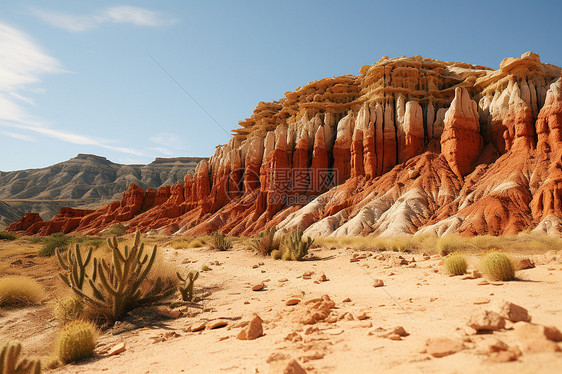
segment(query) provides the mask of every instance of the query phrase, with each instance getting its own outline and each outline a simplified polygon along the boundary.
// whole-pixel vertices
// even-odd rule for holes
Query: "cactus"
[[[282,252],[280,250],[276,249],[272,251],[271,251],[270,255],[274,260],[278,260],[281,259],[282,255]]]
[[[232,248],[232,243],[231,239],[227,237],[224,233],[217,231],[212,233],[212,247],[217,250],[223,251],[227,251],[228,249]]]
[[[40,374],[41,370],[41,365],[39,360],[22,359],[18,364],[18,359],[22,348],[20,343],[5,343],[0,349],[0,374]]]
[[[305,240],[303,240],[303,232],[297,229],[297,231],[292,234],[287,238],[285,244],[286,250],[283,256],[284,261],[286,256],[285,253],[289,254],[291,260],[296,260],[298,261],[308,254],[308,251],[315,240],[309,237]]]
[[[486,276],[492,280],[499,281],[508,281],[514,279],[515,273],[513,265],[509,258],[504,254],[497,251],[487,253],[482,259],[481,262],[481,270]]]
[[[84,310],[84,304],[81,299],[80,299],[75,296],[69,296],[57,301],[54,312],[56,318],[63,324],[79,319],[83,316]]]
[[[178,288],[182,296],[183,301],[191,302],[193,299],[193,289],[195,281],[199,277],[199,272],[190,272],[184,279],[178,271],[177,276],[183,284],[179,285]]]
[[[444,265],[446,269],[450,274],[455,275],[462,275],[466,273],[467,267],[467,262],[465,258],[462,254],[458,253],[452,253],[446,257],[444,261]]]
[[[99,259],[92,256],[92,247],[83,258],[78,244],[73,251],[68,251],[66,261],[58,250],[57,257],[64,272],[60,273],[62,280],[84,301],[95,310],[99,310],[109,320],[119,319],[129,311],[141,305],[156,302],[168,297],[175,292],[175,287],[164,288],[164,282],[159,277],[150,288],[141,287],[154,263],[157,251],[156,244],[150,255],[144,253],[144,244],[140,242],[140,234],[137,230],[132,248],[125,246],[124,250],[119,249],[117,238],[108,239],[108,245],[112,252],[112,263],[108,263],[105,259]],[[92,257],[93,263],[90,272],[86,271]]]
[[[97,337],[97,331],[95,327],[92,323],[78,320],[69,323],[65,325],[59,335],[57,342],[57,354],[61,362],[66,363],[73,362],[85,358],[93,356]]]

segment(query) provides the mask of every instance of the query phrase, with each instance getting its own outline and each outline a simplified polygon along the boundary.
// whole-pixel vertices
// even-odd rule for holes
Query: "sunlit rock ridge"
[[[460,62],[446,62],[419,56],[391,58],[383,57],[375,64],[362,66],[360,74],[325,78],[298,88],[276,102],[259,102],[251,117],[242,121],[228,144],[218,146],[212,157],[199,163],[193,175],[186,175],[183,185],[144,191],[132,184],[121,199],[96,211],[64,210],[49,223],[28,216],[11,226],[10,230],[42,235],[58,232],[96,233],[118,222],[124,223],[130,231],[139,230],[181,235],[197,235],[219,230],[232,235],[251,235],[274,225],[283,232],[301,228],[310,236],[379,235],[386,236],[423,233],[472,235],[485,234],[501,235],[533,230],[559,235],[562,221],[562,89],[561,68],[541,61],[539,55],[528,51],[519,58],[505,58],[498,70]]]

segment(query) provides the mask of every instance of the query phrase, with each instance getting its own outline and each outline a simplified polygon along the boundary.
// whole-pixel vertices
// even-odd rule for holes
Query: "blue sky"
[[[239,120],[250,116],[257,103],[281,98],[285,92],[322,77],[359,72],[360,66],[375,63],[382,56],[420,55],[439,59],[468,62],[497,68],[503,58],[532,50],[540,54],[542,61],[562,66],[560,15],[562,8],[560,1],[395,1],[136,1],[0,1],[0,171],[42,167],[74,157],[77,153],[94,153],[120,163],[149,163],[156,157],[191,156],[211,156],[216,145],[226,143]],[[162,69],[159,64],[188,91],[221,126],[217,125]]]

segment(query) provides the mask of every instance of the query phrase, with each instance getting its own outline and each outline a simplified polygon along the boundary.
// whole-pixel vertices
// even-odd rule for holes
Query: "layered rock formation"
[[[155,230],[171,234],[196,235],[218,230],[234,235],[250,235],[272,226],[287,231],[300,228],[310,235],[392,235],[422,233],[507,234],[529,229],[558,233],[562,216],[562,132],[561,68],[541,62],[538,55],[528,51],[520,57],[504,59],[498,70],[459,62],[446,62],[419,57],[383,58],[375,64],[363,66],[359,75],[349,75],[318,80],[290,92],[277,102],[259,103],[251,117],[243,121],[228,144],[219,146],[209,161],[201,161],[193,176],[187,176],[183,184],[164,189],[143,191],[132,185],[122,199],[94,212],[68,219],[69,212],[63,212],[53,220],[80,221],[60,228],[69,232],[95,233],[116,222],[124,222],[131,230]],[[23,231],[29,234],[47,234],[49,222]]]

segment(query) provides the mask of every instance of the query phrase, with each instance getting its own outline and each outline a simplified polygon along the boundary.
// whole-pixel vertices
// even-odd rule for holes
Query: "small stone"
[[[476,299],[473,301],[473,304],[477,305],[486,304],[490,303],[490,299],[485,297],[481,297]]]
[[[375,279],[374,282],[373,287],[380,287],[384,286],[384,281],[380,279]]]
[[[487,352],[494,352],[507,351],[509,347],[506,343],[501,340],[494,337],[489,338],[483,341],[484,350]]]
[[[517,267],[520,271],[521,270],[532,268],[535,268],[535,265],[533,261],[527,258],[522,258],[524,259],[520,259],[517,265]]]
[[[492,352],[488,357],[489,362],[500,363],[515,361],[517,360],[518,356],[515,352],[511,351],[501,351],[497,352]]]
[[[440,338],[431,338],[426,341],[427,353],[434,357],[444,357],[458,352],[464,349],[464,343],[444,337]]]
[[[206,325],[206,323],[204,322],[200,322],[193,324],[190,329],[191,332],[195,332],[200,331],[205,329]]]
[[[158,310],[158,314],[172,319],[176,319],[180,317],[181,317],[182,313],[181,311],[177,309],[162,308]]]
[[[124,342],[123,342],[114,346],[107,352],[107,356],[112,356],[117,355],[126,351],[126,346]]]
[[[206,327],[210,330],[212,329],[216,329],[224,327],[228,325],[228,322],[225,320],[216,320],[208,323]]]
[[[478,331],[486,330],[491,331],[495,331],[500,330],[505,328],[505,318],[497,313],[490,311],[481,311],[471,316],[467,325],[472,328]]]
[[[269,373],[274,374],[306,374],[306,371],[300,364],[296,359],[292,359],[288,360],[283,360],[273,361],[270,365]]]
[[[265,286],[264,283],[261,283],[257,284],[252,287],[252,291],[258,291],[262,290]]]
[[[351,299],[349,298],[347,298],[342,301],[344,303],[351,302]]]
[[[283,278],[281,279],[277,280],[280,282],[286,282],[289,280],[287,278]]]
[[[480,286],[485,285],[489,285],[490,283],[488,281],[484,280],[481,281],[476,284],[476,285]]]
[[[263,335],[263,327],[262,323],[263,321],[257,314],[248,325],[238,334],[237,339],[242,340],[253,340]]]
[[[259,265],[255,264],[251,266],[253,270],[254,269],[255,269],[259,267]]]
[[[387,336],[387,339],[392,340],[399,341],[397,340],[402,340],[400,335],[396,334],[397,333],[392,333]]]
[[[328,280],[325,274],[321,274],[318,279],[318,281],[322,282],[326,282]]]
[[[527,309],[513,303],[506,301],[502,301],[498,306],[497,310],[500,315],[505,318],[512,322],[531,322],[531,317],[528,313]]]
[[[249,301],[245,301],[244,304],[246,305],[251,303]]]
[[[292,332],[288,334],[284,339],[285,340],[294,342],[301,341],[303,340],[302,336],[298,333],[296,332]]]
[[[302,362],[306,362],[314,360],[318,360],[324,358],[325,355],[326,354],[321,351],[319,351],[317,350],[302,356],[300,358]]]
[[[302,299],[296,298],[291,298],[289,299],[284,303],[288,306],[290,306],[298,304],[301,300]]]

